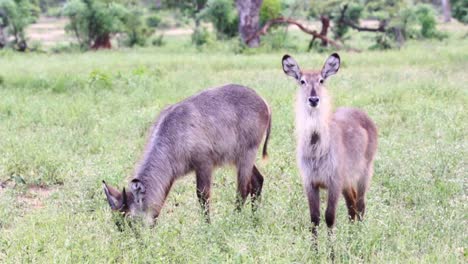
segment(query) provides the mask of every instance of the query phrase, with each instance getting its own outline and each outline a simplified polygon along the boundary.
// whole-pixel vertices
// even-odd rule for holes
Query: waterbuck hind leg
[[[348,210],[348,213],[350,221],[354,221],[356,218],[357,210],[356,203],[357,195],[355,190],[351,187],[344,190],[343,191],[343,195],[345,199]]]
[[[358,220],[361,221],[362,221],[365,213],[365,207],[366,209],[365,200],[365,191],[358,191],[357,206],[357,212]]]
[[[247,196],[251,193],[252,185],[253,170],[255,157],[257,148],[246,151],[246,154],[241,157],[240,158],[237,163],[237,179],[238,185],[237,189],[236,210],[239,212],[245,203]]]
[[[366,193],[369,187],[370,180],[372,176],[373,169],[371,164],[363,174],[361,178],[358,182],[357,191],[357,206],[358,220],[362,222],[365,212],[366,206],[365,201],[366,197]]]
[[[261,195],[264,179],[263,177],[256,166],[254,164],[253,169],[251,183],[251,193],[250,191],[252,202],[252,210],[255,212],[261,199]]]
[[[210,218],[209,214],[210,208],[210,199],[212,179],[212,169],[211,167],[208,167],[204,168],[200,168],[196,170],[196,181],[197,195],[200,205],[201,205],[206,222],[210,223]]]

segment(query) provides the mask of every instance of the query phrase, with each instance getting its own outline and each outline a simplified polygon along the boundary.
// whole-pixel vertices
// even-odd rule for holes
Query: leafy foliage
[[[416,16],[417,21],[421,28],[420,32],[421,38],[438,38],[440,39],[446,37],[436,29],[437,22],[436,19],[436,15],[432,7],[426,4],[419,4],[414,7],[414,12]]]
[[[452,7],[452,14],[454,18],[465,24],[468,24],[468,0],[453,0],[451,1]]]
[[[147,37],[151,34],[142,21],[142,11],[135,7],[129,9],[122,4],[114,2],[95,0],[72,0],[64,6],[64,15],[68,17],[70,22],[66,27],[66,31],[73,32],[81,46],[84,48],[95,48],[110,47],[110,38],[111,34],[120,33],[126,34],[127,38],[124,43],[130,46],[137,45],[145,45]]]
[[[30,24],[34,22],[38,16],[38,9],[36,5],[34,5],[32,1],[28,0],[0,0],[0,30],[6,26],[7,38],[9,36],[13,37],[13,41],[11,44],[16,48],[23,51],[27,47],[26,43],[25,28]]]
[[[196,45],[198,47],[205,45],[211,42],[212,40],[211,34],[206,27],[197,27],[194,31],[191,37],[191,39],[192,43]]]
[[[210,21],[216,29],[218,38],[223,38],[227,37],[230,38],[236,36],[238,33],[238,28],[239,20],[236,8],[235,10],[233,1],[229,0],[209,0],[207,3],[205,8],[201,11],[200,16],[203,19]]]
[[[74,33],[78,41],[82,47],[87,48],[97,44],[99,38],[108,37],[113,33],[124,32],[124,19],[128,14],[128,12],[122,5],[113,3],[109,4],[96,0],[71,0],[64,6],[64,15],[69,18],[70,22],[66,27],[66,30]]]
[[[374,0],[368,1],[352,0],[347,2],[337,1],[313,1],[318,5],[311,7],[310,15],[316,17],[321,15],[325,15],[331,18],[333,22],[332,30],[335,38],[343,42],[351,37],[349,33],[351,28],[360,31],[366,31],[378,33],[375,37],[375,44],[371,48],[387,49],[401,46],[407,38],[436,38],[441,39],[447,36],[436,29],[436,15],[434,9],[429,4],[420,4],[414,5],[402,0]],[[364,18],[378,21],[378,26],[370,27],[360,26],[360,20]]]
[[[263,2],[260,11],[260,23],[263,24],[267,21],[274,18],[281,16],[282,7],[281,5],[281,1],[279,0],[263,0]]]
[[[129,12],[123,21],[125,30],[127,37],[123,44],[131,47],[136,45],[141,46],[145,46],[148,38],[152,35],[152,30],[147,27],[144,22],[143,17],[143,11],[137,7],[133,7]]]
[[[152,15],[147,17],[146,20],[146,25],[149,27],[155,28],[159,26],[161,24],[162,18],[158,15],[154,14]]]

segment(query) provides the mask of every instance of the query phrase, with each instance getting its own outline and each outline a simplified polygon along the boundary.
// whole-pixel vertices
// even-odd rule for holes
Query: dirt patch
[[[29,185],[24,192],[19,193],[16,198],[19,203],[27,208],[32,209],[40,209],[44,208],[44,203],[47,198],[55,192],[59,188],[55,187],[52,187],[36,185]],[[0,196],[8,189],[14,189],[18,186],[11,179],[6,181],[0,182]]]
[[[54,188],[45,186],[30,185],[24,194],[18,196],[18,201],[23,204],[33,209],[40,209],[44,208],[44,201],[53,193],[58,189]]]

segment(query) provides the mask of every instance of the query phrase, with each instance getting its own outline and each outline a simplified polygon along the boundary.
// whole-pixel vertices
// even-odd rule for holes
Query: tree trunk
[[[99,49],[111,49],[110,34],[104,34],[106,35],[98,36],[91,47],[91,48],[96,50]]]
[[[4,31],[4,27],[0,26],[0,49],[6,46],[7,42],[7,40],[6,35]]]
[[[441,3],[442,3],[442,7],[444,16],[444,22],[450,22],[451,20],[451,7],[450,0],[442,0]]]
[[[194,14],[195,26],[197,29],[200,25],[200,17],[198,15],[201,11],[205,7],[207,0],[196,0],[196,9]]]
[[[236,0],[236,6],[238,11],[239,17],[239,32],[243,43],[250,47],[258,47],[260,43],[260,38],[257,36],[253,38],[248,39],[256,33],[259,27],[259,14],[262,3],[263,0]]]
[[[161,0],[155,0],[155,5],[156,9],[161,9],[162,5],[162,4]]]
[[[321,15],[320,18],[322,26],[320,33],[321,36],[326,37],[327,37],[328,30],[330,25],[330,19],[325,15]],[[324,39],[322,39],[321,45],[325,47],[329,43]]]

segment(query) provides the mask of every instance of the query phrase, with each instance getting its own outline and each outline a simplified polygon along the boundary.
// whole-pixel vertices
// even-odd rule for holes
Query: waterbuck
[[[234,164],[237,168],[238,208],[244,204],[247,197],[250,193],[253,201],[260,196],[264,179],[254,164],[258,148],[264,136],[263,157],[267,156],[267,146],[271,125],[271,113],[268,104],[254,90],[239,85],[232,84],[203,91],[178,103],[165,108],[159,115],[151,129],[142,159],[129,183],[129,191],[124,190],[121,192],[103,182],[103,187],[109,204],[112,210],[119,211],[124,215],[143,218],[152,225],[159,214],[173,183],[179,178],[193,171],[196,175],[196,192],[207,221],[209,222],[210,191],[212,183],[212,173],[215,168],[227,164]]]
[[[358,109],[341,107],[332,114],[332,100],[324,84],[328,77],[337,73],[340,66],[340,56],[334,52],[326,61],[321,71],[301,71],[296,61],[290,55],[284,55],[282,59],[283,70],[288,75],[294,77],[300,86],[297,92],[296,107],[297,160],[308,200],[313,233],[316,237],[320,218],[320,203],[319,188],[328,188],[328,201],[325,218],[328,227],[333,228],[335,221],[336,207],[341,193],[345,197],[349,218],[354,221],[357,216],[360,221],[365,213],[365,198],[373,172],[373,162],[377,147],[377,130],[376,126],[366,113]]]

